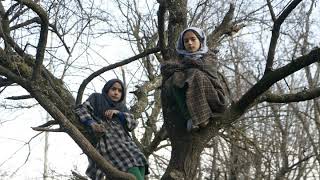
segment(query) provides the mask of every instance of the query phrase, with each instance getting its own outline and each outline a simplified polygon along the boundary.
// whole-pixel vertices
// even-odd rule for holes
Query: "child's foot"
[[[190,119],[188,120],[187,121],[187,131],[190,132],[194,132],[198,130],[199,130],[199,126],[195,125],[194,126],[191,119]]]

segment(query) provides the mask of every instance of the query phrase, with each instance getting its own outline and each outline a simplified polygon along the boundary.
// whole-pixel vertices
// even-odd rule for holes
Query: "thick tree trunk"
[[[170,93],[164,87],[162,90],[162,100],[163,106],[164,124],[166,129],[172,146],[171,157],[168,167],[162,179],[164,180],[179,179],[179,180],[186,179],[190,180],[195,179],[200,156],[206,142],[207,142],[208,138],[203,138],[203,133],[201,132],[191,133],[186,131],[186,121],[181,115]]]
[[[199,140],[196,140],[193,136],[187,135],[183,136],[177,137],[170,137],[172,144],[171,160],[165,174],[162,179],[171,179],[182,180],[180,179],[192,180],[196,179],[196,174],[199,163],[200,154],[203,149],[203,148]]]

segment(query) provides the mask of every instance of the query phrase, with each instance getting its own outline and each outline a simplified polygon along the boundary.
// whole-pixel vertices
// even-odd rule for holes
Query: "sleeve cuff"
[[[90,119],[87,120],[83,122],[86,126],[91,126],[92,123],[94,123],[94,120]]]
[[[123,126],[125,125],[126,121],[126,120],[125,116],[123,112],[119,112],[118,115],[120,122]]]

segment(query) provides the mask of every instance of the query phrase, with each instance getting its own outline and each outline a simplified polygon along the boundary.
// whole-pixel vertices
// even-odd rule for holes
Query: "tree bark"
[[[170,139],[172,148],[170,161],[166,171],[162,179],[165,180],[180,180],[185,179],[191,180],[195,179],[200,155],[204,147],[204,144],[199,135],[187,132],[186,129],[186,121],[181,115],[177,107],[172,100],[172,96],[164,89],[162,89],[162,97],[164,121],[164,125],[167,130],[169,139]]]

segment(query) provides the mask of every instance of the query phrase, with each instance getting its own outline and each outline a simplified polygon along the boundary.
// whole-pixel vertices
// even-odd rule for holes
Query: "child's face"
[[[112,86],[107,93],[107,94],[110,98],[112,101],[117,102],[121,99],[122,95],[122,90],[123,92],[121,84],[117,82],[115,82]]]
[[[196,35],[191,31],[188,31],[184,33],[183,38],[184,46],[186,50],[187,51],[191,53],[198,51],[201,45],[200,41]]]

